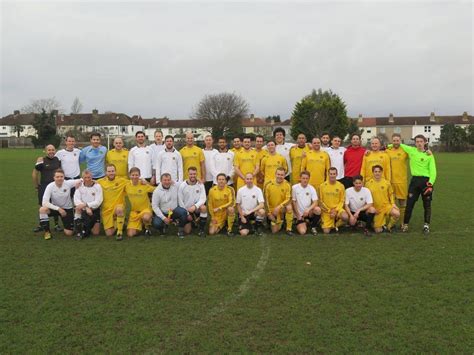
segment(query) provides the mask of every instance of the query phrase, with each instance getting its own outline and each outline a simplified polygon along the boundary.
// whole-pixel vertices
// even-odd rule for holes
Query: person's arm
[[[157,181],[160,181],[161,175],[161,167],[163,154],[166,154],[164,153],[160,152],[154,155],[153,163],[154,175]]]
[[[204,154],[202,150],[202,148],[200,152],[201,157],[200,157],[201,175],[201,181],[203,184],[206,180],[206,173],[205,158]]]
[[[337,209],[338,210],[343,209],[345,200],[345,190],[343,189],[341,189],[339,193],[339,202],[336,207]]]
[[[178,205],[181,207],[186,209],[184,199],[184,193],[183,191],[186,183],[184,181],[183,183],[179,185],[178,192]]]
[[[84,163],[86,161],[87,147],[86,147],[82,149],[79,156],[79,163]]]
[[[288,189],[287,190],[285,194],[285,199],[280,205],[281,208],[285,207],[291,200],[291,187]],[[289,187],[289,184],[288,185]]]
[[[206,194],[204,184],[201,184],[200,189],[200,195],[199,199],[196,204],[195,202],[196,209],[198,209],[203,205],[206,203]]]
[[[271,182],[268,182],[268,183],[264,185],[264,199],[265,203],[264,205],[269,212],[271,212],[269,204],[269,195],[270,195],[268,187]]]
[[[288,171],[288,167],[289,169],[288,164],[285,158],[283,158],[282,165],[282,166],[285,170],[285,174],[287,174],[289,170]]]
[[[255,168],[253,174],[254,177],[258,175],[257,174],[259,173],[260,168],[259,163],[257,158],[255,158],[254,162]]]
[[[182,155],[177,151],[176,157],[177,163],[177,171],[178,175],[177,182],[179,183],[183,181],[184,181],[183,172],[183,162]]]
[[[265,176],[265,172],[266,170],[265,166],[267,158],[265,157],[263,157],[260,162],[260,172],[262,175],[264,179]]]
[[[391,162],[390,157],[386,152],[385,155],[385,168],[384,172],[385,178],[388,182],[391,182]]]
[[[360,174],[363,178],[364,184],[364,186],[366,182],[365,180],[366,176],[365,171],[366,160],[366,156],[364,153],[364,156],[362,160],[361,171],[360,169]]]
[[[32,175],[32,180],[34,188],[37,189],[39,185],[39,177],[38,170],[34,169],[33,168]]]
[[[76,189],[74,193],[73,199],[74,205],[75,206],[77,206],[83,204],[82,198],[81,194],[80,189]]]
[[[228,177],[231,178],[233,178],[235,174],[234,164],[232,163],[231,165],[231,169],[230,169]],[[232,162],[233,160],[234,162],[234,155],[231,151],[230,153]]]
[[[431,158],[429,162],[429,180],[428,182],[433,185],[434,185],[435,182],[437,177],[437,171],[435,159],[434,155],[431,155]]]
[[[208,212],[211,218],[212,220],[213,218],[215,213],[214,210],[214,200],[213,195],[211,191],[209,191],[207,202],[207,206]]]
[[[50,202],[51,196],[52,185],[51,184],[47,186],[44,193],[42,201],[42,205],[43,207],[47,207],[48,209],[57,211],[61,208],[60,207],[55,205]]]
[[[416,153],[417,149],[418,148],[414,147],[401,143],[400,146],[409,156],[413,154],[414,153]],[[394,145],[390,144],[387,146],[390,148]]]
[[[329,212],[330,209],[327,206],[324,201],[324,197],[323,190],[324,188],[322,184],[319,189],[320,193],[319,198],[321,209],[325,212]]]
[[[135,167],[134,152],[134,147],[129,151],[128,158],[128,170],[131,171],[129,170],[133,167]]]
[[[296,217],[296,219],[300,220],[301,218],[301,214],[300,216],[299,210],[297,206],[297,199],[296,192],[293,188],[292,190],[292,205],[294,213]]]
[[[157,217],[163,220],[166,218],[159,206],[159,190],[155,190],[152,195],[152,208]]]
[[[391,184],[389,182],[388,185],[387,191],[389,199],[391,205],[396,207],[395,202],[394,192]]]
[[[87,206],[92,209],[97,209],[102,204],[103,200],[103,194],[101,186],[99,184],[95,184],[96,188],[95,187],[96,192],[94,200],[91,202],[87,203]]]
[[[307,156],[304,156],[302,160],[300,172],[305,171],[306,171],[307,161]]]
[[[347,204],[347,200],[344,206],[345,211],[346,211],[350,218],[354,217],[353,216],[352,211],[351,212],[348,202]]]

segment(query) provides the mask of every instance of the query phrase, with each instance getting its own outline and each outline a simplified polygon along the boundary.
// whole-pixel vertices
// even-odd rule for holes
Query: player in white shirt
[[[216,171],[216,176],[213,183],[217,184],[216,178],[218,174],[222,173],[226,175],[227,182],[228,186],[233,184],[234,168],[233,161],[234,163],[234,153],[227,148],[227,143],[225,137],[220,137],[218,140],[218,149],[219,147],[218,153],[214,156],[214,160]]]
[[[80,240],[88,236],[92,233],[94,235],[98,235],[100,231],[100,207],[103,201],[103,197],[102,188],[99,183],[93,181],[91,172],[88,170],[83,170],[82,177],[83,183],[75,190],[74,197],[75,212],[74,219],[76,239]]]
[[[66,180],[75,179],[80,179],[80,166],[79,159],[81,150],[75,147],[75,137],[71,135],[67,135],[65,142],[66,148],[58,151],[55,155],[61,162],[61,167],[64,171],[65,177]]]
[[[246,185],[240,188],[237,193],[236,204],[239,216],[239,227],[240,235],[247,236],[251,229],[251,221],[255,220],[255,230],[257,235],[261,235],[261,226],[265,217],[264,199],[262,190],[253,184],[254,175],[250,173],[245,175],[245,181]]]
[[[205,146],[203,151],[205,158],[205,171],[206,169],[205,184],[204,182],[206,195],[207,196],[209,191],[213,184],[217,175],[217,172],[215,164],[215,158],[219,151],[213,148],[213,139],[211,135],[207,135],[204,139]]]
[[[319,224],[321,213],[321,209],[318,205],[318,197],[315,188],[309,184],[310,173],[306,171],[300,172],[300,183],[292,186],[292,199],[293,209],[296,219],[296,227],[297,231],[301,236],[307,233],[307,224],[310,224],[312,235],[317,236],[317,225]]]
[[[129,151],[128,162],[128,166],[129,172],[131,168],[136,167],[140,170],[141,175],[140,178],[145,179],[150,182],[150,180],[154,185],[154,181],[151,181],[152,173],[152,157],[153,153],[151,147],[146,145],[145,142],[146,137],[144,131],[138,131],[135,135],[137,145]]]
[[[187,211],[187,222],[184,227],[184,233],[187,234],[191,233],[192,229],[192,224],[194,223],[198,225],[198,235],[201,237],[205,237],[205,228],[207,220],[206,194],[204,185],[197,179],[197,169],[191,166],[188,170],[188,179],[181,183],[178,189],[178,205]]]
[[[349,217],[349,224],[354,228],[359,221],[365,222],[364,233],[367,236],[371,236],[368,228],[372,226],[376,211],[373,205],[373,200],[372,195],[369,189],[363,186],[363,176],[358,175],[353,178],[353,187],[346,189],[345,202],[345,209]]]
[[[151,145],[150,143],[150,148],[152,152],[152,167],[153,171],[152,174],[154,178],[155,176],[155,181],[157,181],[160,179],[160,175],[155,173],[155,167],[153,164],[158,154],[159,153],[165,149],[165,144],[163,144],[163,133],[159,130],[155,130],[154,135],[154,141]]]
[[[342,141],[340,137],[334,136],[332,139],[332,146],[326,149],[326,151],[330,157],[331,167],[337,168],[338,174],[336,178],[338,181],[344,178],[345,174],[344,167],[344,153],[346,150],[346,148],[341,146]]]
[[[170,174],[172,181],[178,186],[183,180],[183,162],[182,157],[180,153],[174,146],[174,137],[168,134],[165,138],[165,149],[159,152],[158,154],[153,156],[153,166],[157,179],[161,179],[161,175],[165,173]]]
[[[61,169],[57,169],[54,175],[54,182],[51,182],[46,188],[43,196],[42,205],[39,210],[40,225],[45,232],[44,235],[44,239],[48,241],[52,237],[49,226],[49,216],[60,215],[64,228],[64,234],[68,236],[73,235],[74,223],[73,203],[71,196],[71,188],[75,187],[81,180],[69,180],[65,181],[64,176],[64,171]]]
[[[273,136],[276,143],[276,152],[281,155],[286,159],[288,167],[288,171],[286,173],[286,178],[289,182],[289,178],[291,175],[292,169],[290,155],[290,149],[295,145],[291,143],[285,143],[285,138],[286,134],[285,130],[281,127],[277,127],[273,132]]]

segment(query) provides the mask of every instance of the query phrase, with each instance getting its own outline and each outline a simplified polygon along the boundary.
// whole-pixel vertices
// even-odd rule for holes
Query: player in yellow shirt
[[[373,199],[373,205],[376,211],[374,219],[374,231],[377,233],[381,233],[385,229],[389,232],[400,216],[400,213],[398,208],[395,203],[393,191],[390,182],[383,178],[383,168],[379,164],[372,167],[373,179],[366,182],[366,186],[371,192]],[[387,218],[390,217],[388,224],[387,223]]]
[[[282,229],[282,215],[285,214],[286,230],[287,235],[292,235],[293,211],[291,200],[292,189],[290,184],[285,179],[286,172],[284,168],[280,167],[276,169],[275,178],[266,183],[264,189],[264,197],[266,208],[267,216],[271,223],[271,229],[272,233],[276,233]]]
[[[235,193],[232,187],[228,186],[226,176],[224,173],[219,173],[216,178],[217,184],[210,189],[208,196],[208,209],[211,219],[209,227],[209,235],[213,235],[219,233],[226,223],[227,221],[227,236],[233,236],[232,230],[235,217]]]
[[[255,151],[257,154],[258,165],[260,166],[263,158],[268,155],[268,150],[263,148],[265,143],[264,140],[264,136],[262,135],[257,135],[255,138]],[[264,182],[264,177],[260,170],[257,175],[257,185],[259,188],[263,190]]]
[[[319,137],[313,137],[311,144],[311,148],[307,153],[306,151],[306,156],[302,160],[301,167],[301,171],[308,171],[310,174],[310,184],[315,188],[318,193],[319,186],[327,179],[330,166],[330,158],[327,152],[321,150],[321,141]]]
[[[303,159],[310,150],[310,148],[306,142],[306,135],[303,133],[299,133],[297,137],[297,144],[290,148],[290,152],[289,154],[292,168],[291,177],[291,183],[292,185],[296,184],[300,182],[300,176],[302,164]]]
[[[349,220],[348,213],[344,210],[345,196],[345,192],[344,185],[337,181],[337,168],[331,167],[329,170],[329,180],[322,183],[319,187],[319,204],[322,210],[321,219],[321,224],[324,234],[329,234],[334,227],[337,233],[339,227]]]
[[[191,167],[196,167],[197,171],[197,178],[200,182],[204,184],[206,179],[205,161],[205,157],[202,149],[194,144],[194,136],[192,132],[186,132],[186,145],[179,151],[182,157],[183,162],[183,166],[184,180],[188,180],[188,169]]]
[[[237,192],[239,188],[245,185],[245,174],[251,173],[254,177],[254,184],[256,184],[256,176],[259,171],[257,156],[256,152],[251,147],[251,137],[247,136],[243,138],[243,150],[239,153],[235,155],[234,160],[234,164],[235,172],[237,176],[235,183],[235,189]]]
[[[281,155],[276,152],[276,143],[273,139],[267,142],[268,155],[263,158],[260,163],[260,171],[264,177],[264,186],[270,181],[275,180],[275,175],[277,168],[283,168],[285,171],[285,175],[288,170],[287,160]]]
[[[391,164],[391,183],[396,201],[398,204],[400,212],[400,221],[403,223],[407,202],[408,190],[408,162],[409,158],[407,153],[400,147],[401,141],[401,135],[395,132],[392,136],[392,146],[385,151],[389,155]]]
[[[128,179],[116,175],[116,168],[114,164],[108,164],[106,167],[106,176],[97,181],[102,188],[103,194],[103,201],[101,207],[101,217],[106,236],[112,236],[117,232],[116,240],[122,240],[122,238],[125,216],[125,186],[129,183]]]
[[[116,170],[115,174],[116,176],[128,179],[128,159],[129,151],[124,146],[124,142],[122,137],[116,137],[113,142],[114,148],[108,151],[106,155],[106,164],[113,164]]]
[[[148,194],[154,191],[155,187],[144,183],[140,179],[140,169],[135,167],[130,169],[130,182],[125,187],[125,192],[130,204],[130,211],[128,219],[127,234],[130,238],[136,235],[142,230],[142,222],[145,229],[145,235],[150,237],[151,233],[150,229],[153,215],[150,200]]]
[[[234,137],[232,141],[232,148],[228,149],[234,153],[234,157],[235,156],[243,150],[242,143],[242,139],[239,137]]]
[[[382,166],[384,173],[384,177],[389,183],[391,180],[391,175],[390,158],[386,152],[381,150],[381,140],[377,137],[373,137],[370,143],[371,147],[371,150],[367,150],[364,157],[363,157],[360,175],[364,177],[364,182],[367,182],[373,178],[372,170],[373,166],[378,165]]]

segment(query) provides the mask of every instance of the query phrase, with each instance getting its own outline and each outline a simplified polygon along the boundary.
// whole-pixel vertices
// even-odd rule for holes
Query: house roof
[[[127,126],[133,123],[129,116],[122,113],[115,113],[111,112],[109,113],[99,114],[89,113],[85,113],[66,115],[58,115],[56,118],[56,122],[57,126],[71,126],[75,125],[82,126],[82,125],[89,126],[114,126],[112,125]]]
[[[35,114],[31,113],[27,114],[11,114],[4,117],[0,120],[0,125],[12,125],[10,126],[19,125],[32,125],[33,122],[35,117]]]
[[[362,122],[358,122],[359,127],[388,126],[402,126],[425,125],[442,125],[450,123],[457,124],[474,124],[474,117],[471,115],[464,114],[466,115],[448,116],[434,116],[434,122],[431,116],[411,116],[395,117],[397,116],[389,117],[363,117]]]

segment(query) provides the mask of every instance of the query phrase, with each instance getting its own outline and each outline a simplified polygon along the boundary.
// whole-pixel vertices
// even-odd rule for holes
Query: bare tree
[[[40,114],[43,110],[48,114],[55,110],[61,113],[62,109],[60,102],[54,97],[50,97],[52,98],[48,98],[31,100],[30,103],[22,108],[21,111],[25,113],[33,113]]]
[[[76,97],[73,102],[73,103],[71,107],[71,113],[73,114],[77,114],[81,112],[83,108],[83,104],[81,102],[78,97]]]
[[[191,116],[194,119],[202,121],[203,127],[208,127],[211,129],[212,135],[215,139],[221,136],[227,136],[240,133],[242,129],[242,120],[248,113],[249,105],[245,99],[234,93],[220,93],[218,94],[208,95],[204,96],[198,104]]]

